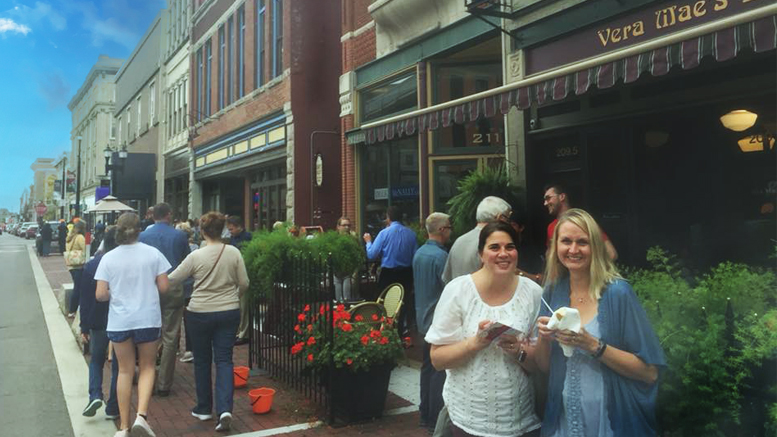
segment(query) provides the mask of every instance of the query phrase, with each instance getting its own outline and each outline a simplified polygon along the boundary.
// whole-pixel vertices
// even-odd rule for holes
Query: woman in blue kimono
[[[582,327],[579,332],[551,330],[547,327],[551,313],[544,307],[538,320],[539,337],[533,354],[536,362],[549,376],[548,396],[542,428],[542,437],[583,436],[587,437],[632,436],[656,436],[658,432],[655,415],[658,381],[665,364],[664,356],[657,337],[631,286],[621,278],[607,254],[600,227],[588,213],[580,209],[570,209],[559,219],[548,252],[545,274],[546,282],[544,297],[554,311],[562,306],[579,310]],[[574,346],[572,357],[565,357],[559,344]]]

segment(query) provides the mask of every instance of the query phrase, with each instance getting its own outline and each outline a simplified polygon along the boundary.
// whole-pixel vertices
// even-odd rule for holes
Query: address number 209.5
[[[579,154],[579,150],[578,146],[571,146],[569,147],[559,147],[555,149],[555,157],[560,158],[576,156]]]

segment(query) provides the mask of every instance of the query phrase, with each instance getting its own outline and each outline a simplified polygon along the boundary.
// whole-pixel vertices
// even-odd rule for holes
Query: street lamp
[[[75,216],[80,218],[80,180],[81,158],[81,144],[82,138],[79,134],[76,138],[78,142],[77,157],[76,182],[76,195]]]
[[[115,170],[123,171],[126,159],[128,155],[126,144],[124,144],[121,149],[118,150],[118,155],[119,159],[118,162],[111,163],[111,159],[113,155],[114,151],[108,144],[104,150],[105,166],[105,174],[108,175],[110,171],[117,171]],[[116,196],[116,189],[115,182],[111,188],[111,194]]]

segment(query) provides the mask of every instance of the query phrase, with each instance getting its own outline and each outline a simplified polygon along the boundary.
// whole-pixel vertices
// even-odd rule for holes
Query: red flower
[[[378,319],[379,319],[377,314],[372,314],[371,317],[373,321],[378,321]]]
[[[371,330],[370,335],[371,338],[378,338],[382,335],[380,331],[376,330],[372,329],[374,330]]]
[[[304,343],[302,342],[300,342],[292,346],[291,351],[292,354],[296,354],[300,352],[303,348],[304,347]]]
[[[365,335],[366,336],[362,336],[361,339],[362,344],[366,346],[369,342],[369,337]]]
[[[294,329],[296,333],[301,333],[302,330],[301,329],[300,325],[295,325]]]
[[[351,358],[348,358],[346,361],[347,365],[352,365],[353,361]]]
[[[348,332],[352,331],[353,328],[351,324],[345,323],[342,325],[342,329],[344,332]]]
[[[361,315],[356,315],[355,317],[355,321],[359,322],[363,321],[363,316]]]
[[[308,354],[307,359],[310,363],[311,362],[315,359],[314,358],[313,354]]]
[[[301,313],[298,316],[298,321],[301,322],[305,321],[306,319],[306,318],[305,314]]]
[[[305,312],[311,311],[310,310],[310,306],[308,303],[306,306],[305,304],[304,311]]]
[[[325,307],[322,303],[319,309],[319,312],[322,316],[325,312]]]
[[[345,307],[344,306],[343,304],[338,304],[336,307],[337,311],[339,312],[343,312]]]
[[[307,330],[309,333],[313,331],[313,326],[314,325],[310,324],[308,325],[307,326]]]
[[[316,342],[315,337],[312,336],[308,338],[307,344],[308,346],[312,346],[312,345],[316,344]]]
[[[387,344],[389,341],[390,340],[386,337],[382,337],[380,340],[380,344],[383,345]]]

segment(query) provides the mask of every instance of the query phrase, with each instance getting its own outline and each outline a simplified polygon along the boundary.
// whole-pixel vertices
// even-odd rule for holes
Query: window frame
[[[206,90],[206,112],[205,110],[206,117],[210,117],[212,108],[211,96],[212,74],[212,39],[210,38],[205,42],[206,48],[206,63],[205,72]]]
[[[245,29],[246,25],[245,20],[245,5],[243,4],[238,8],[237,17],[237,28],[236,30],[237,42],[237,77],[236,83],[238,88],[237,90],[236,97],[238,100],[244,96],[245,84],[245,73],[244,69],[245,59]]]
[[[256,0],[256,13],[255,36],[256,49],[255,82],[255,88],[258,88],[264,84],[264,70],[265,64],[264,60],[265,52],[265,35],[266,5],[265,0]]]
[[[282,45],[283,39],[283,9],[282,0],[273,0],[272,21],[272,42],[273,46],[272,63],[272,76],[273,78],[277,77],[283,73],[283,49]]]
[[[202,118],[202,107],[203,103],[202,98],[203,64],[202,53],[202,47],[197,49],[196,56],[197,80],[197,114],[196,118],[199,123]]]
[[[227,42],[228,40],[227,55],[227,105],[230,105],[234,100],[234,93],[232,63],[234,59],[233,53],[235,44],[234,40],[235,34],[234,23],[234,19],[231,15],[227,21]]]
[[[226,49],[225,30],[225,26],[223,23],[218,30],[219,51],[218,82],[218,91],[219,111],[225,107],[225,61]]]

